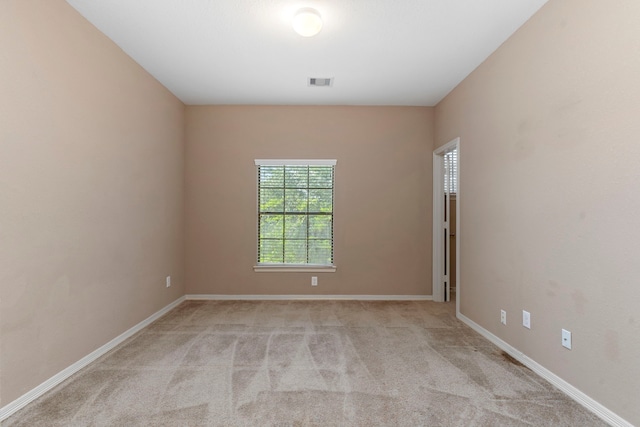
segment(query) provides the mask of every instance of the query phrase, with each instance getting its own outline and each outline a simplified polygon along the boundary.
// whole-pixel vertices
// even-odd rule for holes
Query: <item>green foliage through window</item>
[[[260,165],[258,169],[259,221],[258,262],[264,264],[300,264],[333,265],[333,203],[334,167],[309,165],[274,166]]]

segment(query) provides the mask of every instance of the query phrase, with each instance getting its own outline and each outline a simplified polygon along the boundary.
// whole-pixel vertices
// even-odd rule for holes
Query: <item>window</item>
[[[457,194],[457,178],[458,156],[458,151],[456,147],[455,149],[449,151],[444,154],[445,173],[444,180],[444,191],[453,194]]]
[[[256,160],[258,180],[258,267],[278,266],[283,267],[333,267],[333,240],[334,172],[335,160]]]

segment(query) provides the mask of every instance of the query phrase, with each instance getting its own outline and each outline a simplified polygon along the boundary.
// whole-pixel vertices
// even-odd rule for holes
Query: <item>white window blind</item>
[[[457,177],[458,167],[458,148],[453,149],[453,150],[446,152],[444,156],[445,168],[444,187],[444,191],[449,193],[456,194],[458,189]]]
[[[320,265],[324,266],[333,264],[333,215],[334,193],[334,174],[335,160],[256,160],[258,171],[258,265]]]

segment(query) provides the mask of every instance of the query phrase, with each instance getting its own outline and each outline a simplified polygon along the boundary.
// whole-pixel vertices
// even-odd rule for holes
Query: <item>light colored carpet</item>
[[[8,426],[575,426],[602,426],[603,422],[456,319],[453,303],[328,301],[188,301],[4,422]]]

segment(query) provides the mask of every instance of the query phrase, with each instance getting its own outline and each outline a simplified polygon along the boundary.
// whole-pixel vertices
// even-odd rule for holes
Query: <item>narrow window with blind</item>
[[[333,268],[334,176],[335,160],[256,160],[258,183],[258,228],[257,267],[310,268]]]
[[[445,192],[452,194],[456,194],[458,185],[457,180],[458,156],[458,149],[456,148],[450,151],[449,151],[444,154],[445,169],[444,184],[444,188]]]

